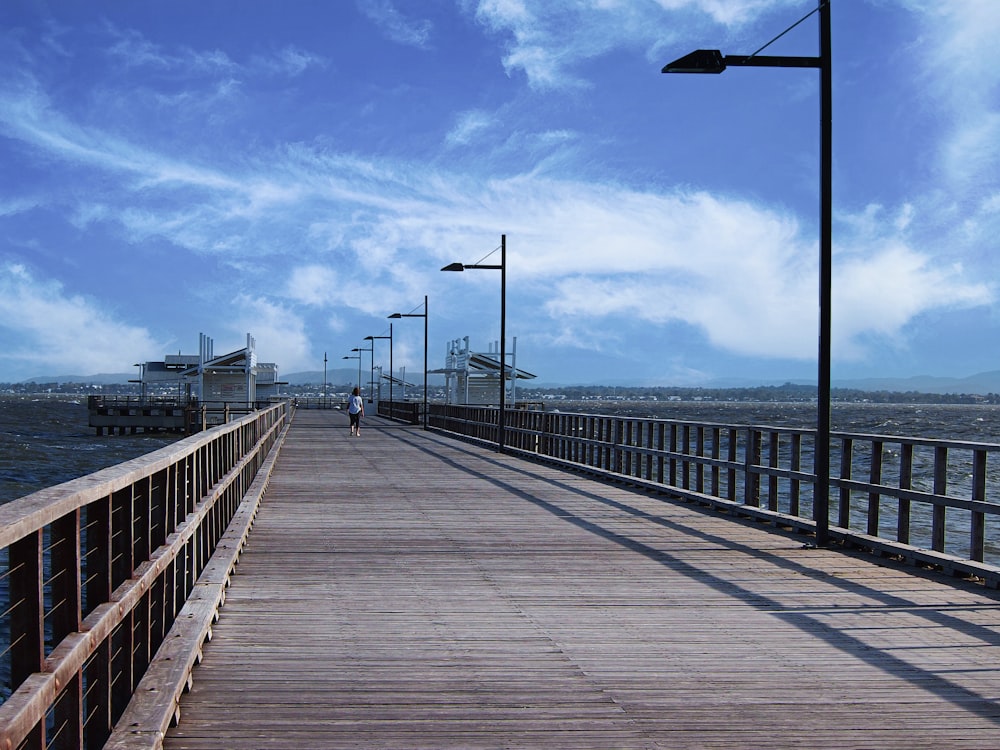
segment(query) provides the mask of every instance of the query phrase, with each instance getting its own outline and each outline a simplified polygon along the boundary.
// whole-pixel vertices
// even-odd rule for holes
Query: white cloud
[[[1000,51],[996,43],[1000,30],[1000,4],[991,0],[954,0],[944,3],[933,0],[900,0],[901,4],[915,12],[924,29],[913,62],[921,66],[925,90],[930,106],[951,120],[950,132],[941,150],[942,166],[945,177],[955,186],[976,188],[983,176],[995,174],[1000,162],[1000,102],[995,95],[1000,79]]]
[[[125,323],[94,301],[79,295],[67,294],[62,284],[56,281],[36,279],[24,265],[7,263],[0,267],[0,341],[4,341],[5,369],[29,377],[41,375],[90,374],[102,372],[131,372],[132,362],[160,357],[165,345],[154,340],[146,329]]]
[[[800,0],[639,0],[602,0],[583,4],[574,0],[480,0],[476,6],[476,17],[485,26],[497,34],[509,37],[508,50],[503,62],[509,74],[517,69],[524,72],[531,87],[540,90],[587,87],[587,83],[576,71],[582,63],[612,51],[627,48],[643,50],[651,56],[681,30],[688,34],[692,27],[706,20],[732,29],[753,20],[765,11],[775,8],[801,8]]]
[[[287,286],[286,294],[290,299],[312,306],[325,307],[334,299],[340,287],[340,283],[336,271],[326,267],[315,265],[295,267],[291,273]]]
[[[260,296],[239,295],[232,301],[232,307],[237,313],[227,321],[227,328],[232,335],[244,342],[247,332],[255,339],[257,355],[260,361],[274,362],[279,365],[280,371],[285,373],[308,369],[317,369],[315,362],[310,361],[310,354],[315,348],[309,337],[303,318],[287,307]]]

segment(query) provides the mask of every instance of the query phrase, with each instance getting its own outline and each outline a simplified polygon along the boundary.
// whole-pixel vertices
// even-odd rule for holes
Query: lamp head
[[[664,66],[660,72],[665,73],[712,73],[717,74],[723,72],[726,68],[726,62],[720,50],[696,50]]]
[[[403,314],[399,313],[395,313],[388,316],[386,316],[390,319],[401,319]]]
[[[364,340],[374,341],[374,336],[369,335],[369,336],[364,337]]]
[[[440,269],[442,271],[465,271],[465,266],[461,263],[456,262],[445,266]]]

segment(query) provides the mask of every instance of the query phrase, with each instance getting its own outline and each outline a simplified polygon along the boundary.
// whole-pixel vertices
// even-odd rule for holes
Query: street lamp
[[[360,352],[369,352],[371,355],[371,370],[369,388],[369,402],[373,402],[374,364],[374,350],[373,345],[370,347],[352,348],[352,352],[358,352],[360,357]],[[359,363],[359,369],[360,367],[360,361]],[[359,376],[359,382],[360,380],[360,374]],[[360,381],[359,383],[359,389],[360,387]]]
[[[818,410],[814,465],[815,473],[813,515],[816,526],[816,546],[826,546],[829,541],[829,490],[831,339],[832,229],[832,94],[830,20],[830,0],[818,0],[817,8],[812,11],[751,55],[724,55],[718,50],[697,50],[663,67],[661,73],[720,73],[730,66],[819,68],[821,81],[820,112],[820,179],[821,183],[818,366]],[[819,13],[820,57],[761,56],[757,54],[814,13]]]
[[[388,339],[390,348],[390,371],[389,384],[390,418],[392,417],[393,405],[393,356],[392,352],[393,348],[392,343],[392,324],[390,324],[389,332],[389,336],[366,336],[365,339],[372,342],[372,349],[374,349],[374,340],[379,339]],[[374,352],[371,357],[374,359]]]
[[[145,366],[145,363],[134,363],[134,367],[140,368],[139,380],[130,380],[130,382],[140,383],[140,404],[144,404],[146,396]]]
[[[395,313],[388,316],[389,319],[398,319],[411,317],[424,319],[424,383],[423,406],[423,429],[428,430],[428,298],[425,294],[424,301],[424,314],[407,313],[409,314]]]
[[[499,265],[478,263],[472,264],[452,263],[443,267],[440,271],[489,270],[499,270],[501,274],[500,342],[500,386],[497,441],[498,451],[503,452],[505,443],[505,401],[506,379],[505,359],[506,353],[505,345],[506,291],[506,235],[502,233],[500,246],[501,256],[501,261]],[[484,257],[489,257],[495,250]]]
[[[354,359],[358,359],[358,381],[357,381],[359,392],[361,388],[361,363],[362,357],[360,353],[356,355],[346,355],[341,358],[347,360]]]

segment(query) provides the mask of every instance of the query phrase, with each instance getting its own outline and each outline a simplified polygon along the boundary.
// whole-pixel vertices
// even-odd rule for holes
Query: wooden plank
[[[939,574],[920,574],[859,554],[805,547],[804,538],[761,524],[505,456],[425,431],[368,418],[361,439],[349,436],[345,414],[300,410],[287,436],[210,642],[181,703],[181,722],[165,734],[165,748],[536,747],[559,748],[783,748],[787,747],[978,748],[995,746],[1000,727],[1000,617],[997,592]]]

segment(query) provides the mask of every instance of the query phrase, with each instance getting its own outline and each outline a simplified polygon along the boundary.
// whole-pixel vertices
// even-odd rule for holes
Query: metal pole
[[[505,357],[506,353],[505,341],[506,305],[506,234],[501,235],[501,306],[500,329],[500,389],[498,423],[498,451],[503,452],[505,444],[505,401],[506,379]]]
[[[392,323],[390,323],[389,343],[390,345],[390,367],[389,390],[390,413],[389,414],[390,418],[392,418],[393,410],[393,382],[394,378],[393,359],[393,344]]]
[[[424,307],[424,384],[423,407],[423,424],[424,430],[428,430],[428,318],[429,314],[428,307],[428,298],[425,294]]]
[[[816,524],[816,546],[826,546],[829,541],[830,420],[831,416],[831,308],[832,266],[832,94],[830,0],[820,0],[819,8],[821,60],[821,222],[819,303],[818,409],[815,454],[814,520]]]

